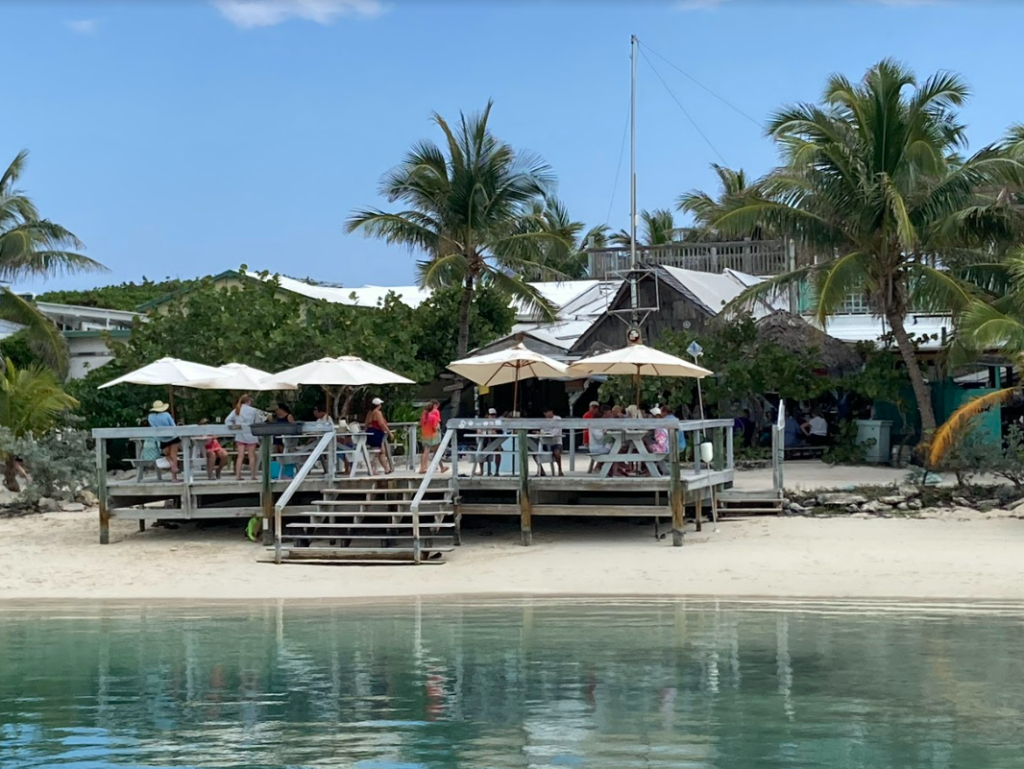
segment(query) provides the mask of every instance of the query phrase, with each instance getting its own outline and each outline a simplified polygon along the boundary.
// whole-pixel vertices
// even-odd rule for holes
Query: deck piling
[[[271,456],[272,440],[268,435],[261,438],[262,483],[261,498],[263,521],[262,532],[264,545],[269,546],[273,544],[273,536],[270,523],[274,515],[274,499],[272,487],[271,468]]]
[[[521,531],[522,545],[527,546],[532,545],[532,504],[530,499],[529,484],[530,473],[529,462],[529,447],[526,430],[517,431],[519,467],[519,499],[521,523]]]
[[[678,431],[673,429],[669,431],[670,451],[670,458],[669,497],[672,521],[672,538],[674,547],[683,547],[683,542],[685,519],[685,509],[683,501]]]
[[[96,440],[97,495],[99,510],[99,542],[104,545],[109,544],[109,524],[110,520],[109,503],[107,489],[107,480],[105,439],[99,436]]]

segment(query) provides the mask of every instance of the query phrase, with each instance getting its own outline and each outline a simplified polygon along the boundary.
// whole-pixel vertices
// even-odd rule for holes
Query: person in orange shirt
[[[592,401],[589,405],[588,411],[583,415],[582,419],[591,419],[598,418],[600,413],[600,404],[596,401]],[[584,447],[589,446],[589,431],[584,429],[582,443]]]
[[[420,418],[420,425],[423,447],[419,473],[426,473],[433,455],[441,441],[441,420],[440,405],[437,400],[431,400],[424,409]],[[441,473],[448,471],[442,462],[438,467]]]

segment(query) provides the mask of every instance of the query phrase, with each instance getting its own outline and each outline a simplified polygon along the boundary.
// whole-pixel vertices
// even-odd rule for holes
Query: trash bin
[[[857,420],[857,444],[865,446],[865,461],[869,463],[884,464],[891,463],[890,448],[892,422],[880,420]]]

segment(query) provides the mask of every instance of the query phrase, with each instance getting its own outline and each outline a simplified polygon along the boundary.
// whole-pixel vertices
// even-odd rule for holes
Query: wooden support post
[[[703,490],[698,490],[697,493],[694,509],[695,513],[695,532],[702,532],[702,517],[703,495]]]
[[[714,454],[710,469],[719,470],[723,469],[725,465],[725,429],[720,427],[713,428],[712,437],[714,450]]]
[[[139,531],[140,533],[145,531],[146,529],[146,523],[145,519],[139,519],[138,524]]]
[[[679,444],[679,431],[674,429],[669,431],[670,453],[670,461],[669,496],[672,524],[672,538],[674,548],[683,546],[684,527],[685,523],[684,518],[685,508],[683,502]]]
[[[110,520],[108,491],[107,490],[107,476],[105,442],[105,438],[96,438],[96,445],[97,494],[99,509],[99,533],[100,544],[109,544],[109,524]]]
[[[271,474],[271,467],[272,457],[271,453],[272,445],[272,439],[268,436],[262,436],[261,441],[261,461],[263,473],[262,478],[262,489],[261,496],[263,523],[262,529],[264,545],[272,545],[272,531],[270,525],[271,520],[274,514],[274,503]]]
[[[527,438],[527,432],[519,429],[518,434],[519,480],[519,500],[521,519],[521,530],[522,544],[529,547],[532,543],[532,505],[529,494],[529,448]]]

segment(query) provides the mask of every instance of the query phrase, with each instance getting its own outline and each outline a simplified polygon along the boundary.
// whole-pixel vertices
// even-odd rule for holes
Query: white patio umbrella
[[[447,365],[450,370],[479,385],[489,387],[503,384],[514,383],[514,395],[513,410],[517,410],[518,390],[519,380],[534,378],[565,378],[569,376],[568,366],[529,349],[521,343],[513,347],[495,352],[456,361]]]
[[[637,384],[637,398],[639,402],[639,378],[644,376],[705,378],[713,372],[677,357],[641,344],[636,344],[586,358],[569,365],[569,375],[584,376],[596,374],[635,376]]]
[[[369,385],[404,384],[416,384],[415,382],[388,370],[365,361],[355,356],[342,356],[335,358],[324,358],[274,374],[273,379],[280,382],[286,382],[296,385],[311,385],[361,387]]]
[[[170,357],[165,357],[97,387],[99,390],[122,384],[130,384],[154,386],[167,386],[169,391],[169,402],[173,410],[174,401],[173,386],[194,387],[196,383],[217,376],[219,372],[218,368]]]
[[[404,384],[415,384],[415,382],[388,370],[367,362],[356,356],[341,356],[334,358],[324,358],[277,373],[272,377],[277,381],[287,382],[297,385],[321,385],[327,392],[328,401],[327,406],[330,412],[332,395],[330,387],[361,387],[371,385]],[[341,401],[340,394],[335,402],[335,407]]]
[[[200,389],[242,391],[252,392],[263,391],[294,390],[296,385],[279,379],[270,373],[239,363],[229,363],[217,368],[219,375],[214,378],[194,383],[188,386]]]

